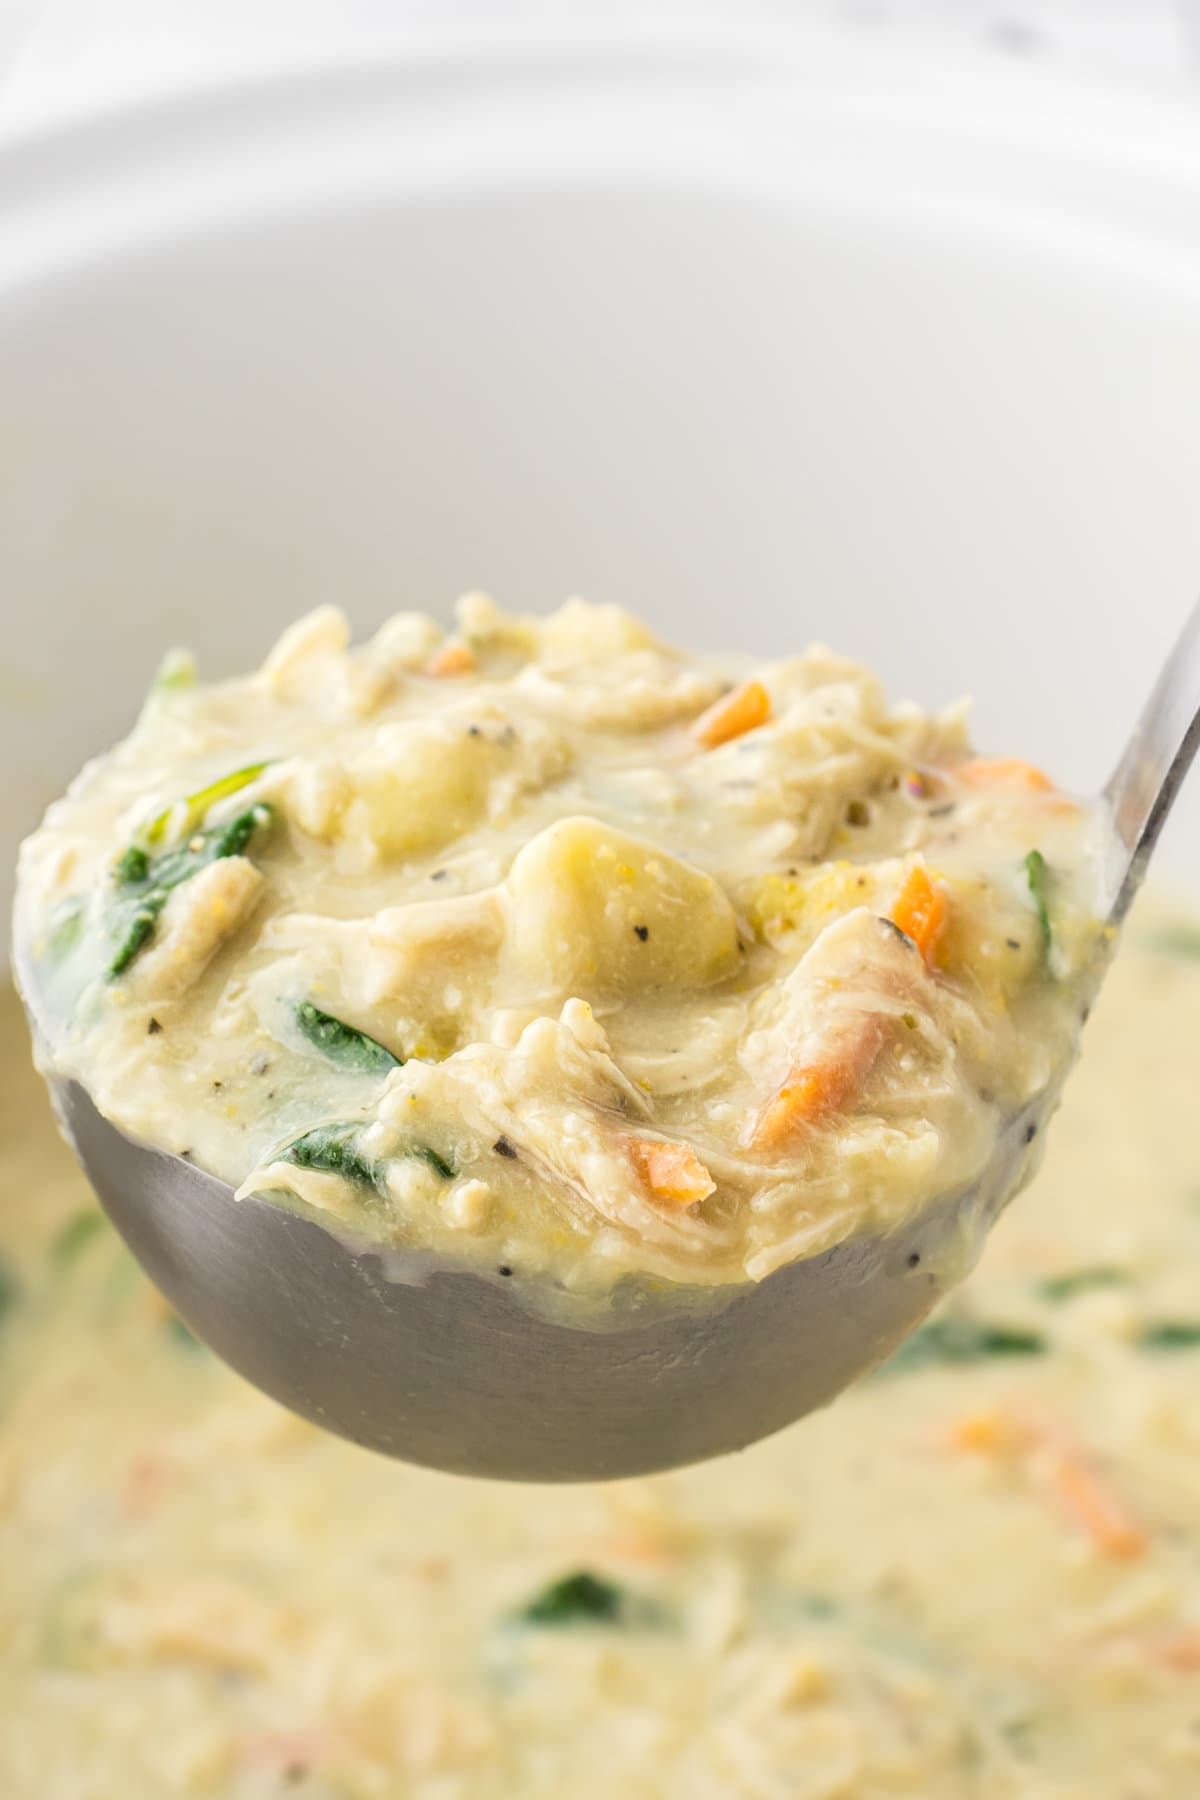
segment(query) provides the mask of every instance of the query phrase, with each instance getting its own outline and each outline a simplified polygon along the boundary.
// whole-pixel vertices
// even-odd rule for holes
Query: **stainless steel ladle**
[[[1008,1123],[983,1178],[966,1192],[945,1197],[892,1236],[852,1239],[816,1257],[784,1267],[756,1286],[648,1301],[610,1330],[571,1325],[527,1304],[521,1284],[343,1240],[313,1221],[255,1197],[236,1202],[231,1188],[177,1157],[134,1141],[103,1117],[78,1082],[51,1082],[58,1116],[101,1202],[137,1258],[190,1328],[245,1377],[297,1413],[385,1454],[465,1474],[544,1481],[608,1478],[662,1469],[742,1448],[828,1401],[897,1346],[969,1265],[991,1224],[1031,1172],[1058,1089],[1048,1090]],[[1115,836],[1110,918],[1121,921],[1200,740],[1200,606],[1169,658],[1102,799]],[[36,985],[18,950],[17,974],[35,1030],[39,1029]]]

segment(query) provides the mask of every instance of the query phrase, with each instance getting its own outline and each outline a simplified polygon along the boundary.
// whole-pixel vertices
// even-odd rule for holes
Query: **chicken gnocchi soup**
[[[1106,937],[1097,917],[1102,846],[1095,816],[1026,762],[974,755],[961,706],[934,714],[888,703],[871,673],[823,648],[759,665],[682,655],[622,610],[572,601],[545,618],[512,615],[471,594],[447,636],[428,617],[401,613],[355,649],[342,613],[325,607],[292,626],[253,675],[201,684],[184,656],[169,657],[129,738],[87,767],[22,849],[17,940],[52,1072],[80,1079],[111,1121],[251,1193],[318,1215],[333,1227],[602,1297],[627,1278],[694,1287],[753,1281],[855,1233],[881,1231],[978,1177],[1014,1112],[1055,1090],[1073,1054]]]

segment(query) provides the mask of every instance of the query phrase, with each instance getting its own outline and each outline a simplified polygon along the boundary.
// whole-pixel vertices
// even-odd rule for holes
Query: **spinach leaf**
[[[243,853],[257,833],[270,827],[275,809],[261,802],[226,823],[193,835],[186,845],[153,858],[139,845],[131,845],[112,869],[117,898],[111,914],[113,953],[106,973],[114,980],[124,973],[156,931],[158,919],[174,889],[217,860]]]
[[[517,1617],[525,1623],[556,1627],[586,1623],[617,1623],[625,1609],[625,1597],[621,1589],[612,1583],[587,1571],[579,1571],[548,1584],[518,1612]]]
[[[298,1167],[339,1174],[348,1180],[383,1192],[383,1163],[376,1161],[362,1151],[361,1142],[364,1127],[359,1122],[333,1122],[312,1128],[281,1150],[274,1160],[293,1163]],[[451,1180],[457,1171],[434,1150],[422,1143],[400,1148],[397,1155],[415,1157],[426,1162],[444,1179]]]
[[[238,792],[259,777],[270,764],[270,759],[265,759],[231,772],[185,798],[182,804],[185,810],[182,822],[183,834],[193,830],[204,818],[214,805]],[[167,830],[179,802],[166,808],[151,821],[145,832],[145,843],[152,845],[161,841]]]
[[[444,1179],[452,1180],[458,1172],[447,1160],[429,1146],[422,1144],[406,1147],[400,1154],[415,1157],[425,1162]]]
[[[373,1073],[383,1073],[401,1065],[401,1060],[375,1039],[305,1001],[297,1006],[295,1016],[301,1034],[331,1061],[345,1068]]]
[[[1129,1281],[1128,1272],[1114,1265],[1095,1265],[1065,1272],[1041,1280],[1037,1285],[1037,1292],[1045,1300],[1056,1303],[1070,1299],[1079,1294],[1097,1289],[1123,1285]]]
[[[899,1372],[936,1364],[968,1364],[995,1358],[1027,1357],[1044,1353],[1048,1347],[1043,1334],[1025,1328],[992,1323],[963,1316],[943,1316],[930,1321],[913,1333],[884,1366],[884,1370]]]
[[[352,1122],[341,1122],[314,1127],[296,1139],[279,1153],[277,1160],[292,1163],[297,1167],[338,1174],[350,1181],[374,1188],[378,1187],[379,1165],[363,1153],[360,1147],[363,1126]]]
[[[1042,853],[1036,849],[1030,851],[1023,862],[1029,890],[1033,900],[1041,934],[1044,952],[1048,953],[1052,944],[1052,931],[1048,901],[1049,870]]]
[[[1177,1350],[1200,1348],[1200,1322],[1181,1320],[1160,1320],[1144,1326],[1138,1334],[1138,1346],[1148,1349]]]

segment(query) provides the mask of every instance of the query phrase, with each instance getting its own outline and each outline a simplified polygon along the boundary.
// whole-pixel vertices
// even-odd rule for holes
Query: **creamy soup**
[[[301,620],[251,677],[201,686],[178,658],[167,667],[130,738],[86,770],[23,851],[18,929],[55,1071],[80,1077],[113,1121],[230,1181],[394,1243],[417,1244],[595,1294],[632,1275],[700,1285],[753,1280],[856,1231],[886,1229],[924,1203],[975,1181],[1012,1114],[1055,1088],[1071,1057],[1099,958],[1100,841],[1094,817],[1026,763],[972,756],[960,708],[933,717],[907,705],[890,709],[868,672],[822,649],[749,669],[682,656],[620,610],[572,602],[543,620],[514,616],[473,595],[448,638],[427,618],[401,614],[357,651],[333,608]]]
[[[455,1480],[376,1459],[291,1418],[233,1376],[177,1326],[101,1221],[51,1125],[13,1001],[0,1013],[0,1228],[5,1308],[0,1330],[0,1786],[4,1800],[256,1800],[294,1794],[314,1800],[1112,1800],[1194,1800],[1200,1787],[1200,1158],[1194,1125],[1200,1076],[1200,931],[1134,922],[1097,1007],[1039,1179],[1000,1224],[973,1279],[891,1364],[820,1414],[735,1459],[651,1480],[595,1488],[533,1489]]]

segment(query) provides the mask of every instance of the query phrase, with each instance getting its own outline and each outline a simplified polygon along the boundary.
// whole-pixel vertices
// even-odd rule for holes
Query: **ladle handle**
[[[1198,601],[1166,660],[1124,752],[1103,791],[1122,855],[1110,918],[1113,924],[1120,924],[1142,880],[1146,866],[1165,821],[1200,746],[1200,605]]]

